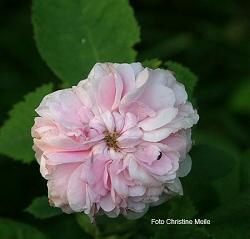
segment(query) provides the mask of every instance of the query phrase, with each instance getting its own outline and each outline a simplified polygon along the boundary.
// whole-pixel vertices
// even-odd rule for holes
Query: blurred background
[[[195,89],[196,106],[200,115],[200,121],[194,132],[193,137],[196,145],[200,145],[199,149],[194,148],[191,153],[194,165],[190,175],[184,179],[184,192],[192,201],[200,216],[205,215],[218,206],[223,205],[230,199],[235,197],[248,188],[250,181],[250,148],[249,144],[250,124],[250,73],[249,69],[250,61],[250,1],[242,0],[235,1],[225,0],[194,0],[190,1],[180,0],[138,0],[131,2],[141,29],[141,42],[136,46],[139,61],[154,58],[158,58],[164,61],[171,60],[176,61],[190,68],[200,78]],[[8,116],[8,112],[16,102],[22,100],[24,95],[44,83],[52,81],[59,83],[56,77],[42,60],[37,51],[33,37],[33,33],[31,21],[31,0],[0,0],[0,61],[0,126]],[[73,221],[72,216],[62,216],[44,221],[37,220],[23,211],[30,203],[34,197],[47,194],[46,182],[41,178],[37,163],[23,164],[1,155],[0,160],[0,181],[1,197],[0,216],[28,222],[48,232],[53,238],[57,238],[56,230],[64,226],[63,238],[80,238],[82,231]],[[162,206],[150,210],[149,214],[133,224],[129,223],[128,228],[136,226],[127,237],[144,238],[148,235],[155,236],[152,228],[147,220],[153,217],[166,216],[168,209]],[[232,210],[240,216],[242,212],[246,213],[246,219],[249,223],[249,204],[244,201],[244,208]],[[231,220],[228,225],[236,225],[237,219],[229,213]],[[249,233],[249,229],[245,228],[240,232]],[[49,225],[53,225],[54,231],[48,229]],[[139,233],[138,228],[144,228],[144,231]],[[115,220],[108,222],[110,227]],[[220,179],[218,175],[226,176]]]

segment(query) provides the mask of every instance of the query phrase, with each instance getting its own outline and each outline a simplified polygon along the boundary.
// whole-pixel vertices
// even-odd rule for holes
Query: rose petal
[[[178,112],[178,109],[174,108],[166,108],[168,109],[163,109],[159,111],[155,117],[149,117],[145,119],[139,123],[139,127],[146,131],[154,130],[160,128],[170,122],[174,119]]]

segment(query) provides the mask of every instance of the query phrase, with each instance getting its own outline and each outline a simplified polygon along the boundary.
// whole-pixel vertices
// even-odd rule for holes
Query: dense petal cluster
[[[39,116],[35,118],[35,123],[32,129],[32,134],[34,141],[34,148],[42,176],[48,180],[48,194],[51,205],[62,208],[66,212],[84,212],[91,217],[98,213],[104,213],[111,217],[115,217],[122,214],[128,217],[138,217],[147,211],[149,206],[159,204],[176,194],[182,194],[182,188],[179,178],[185,176],[191,169],[191,160],[187,153],[191,146],[191,127],[198,122],[198,115],[188,100],[187,94],[183,85],[177,81],[172,73],[166,70],[144,68],[140,63],[124,64],[98,63],[92,69],[87,79],[80,81],[78,85],[68,89],[60,90],[46,96],[36,110]]]

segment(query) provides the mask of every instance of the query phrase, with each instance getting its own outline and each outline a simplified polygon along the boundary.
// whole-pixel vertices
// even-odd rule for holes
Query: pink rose
[[[182,194],[182,188],[179,178],[187,175],[191,167],[191,162],[188,152],[191,147],[191,127],[198,122],[198,114],[187,100],[187,94],[183,85],[177,81],[170,71],[159,69],[154,70],[144,67],[139,63],[126,64],[98,63],[92,69],[87,79],[70,89],[60,90],[46,96],[36,110],[39,115],[35,120],[32,132],[36,157],[40,165],[41,174],[48,180],[48,194],[51,205],[62,208],[64,212],[84,212],[91,217],[98,213],[104,213],[111,217],[115,217],[122,214],[128,217],[138,217],[144,214],[149,206],[160,204],[175,194]]]

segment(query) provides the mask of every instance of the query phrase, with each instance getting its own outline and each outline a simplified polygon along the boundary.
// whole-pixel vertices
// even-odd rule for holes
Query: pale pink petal
[[[110,69],[114,68],[112,66],[112,64],[106,63],[104,64],[100,63],[96,63],[91,70],[88,76],[88,79],[92,80],[92,81],[97,78],[101,78],[106,75],[111,73],[113,71]]]
[[[104,198],[103,196],[100,202],[100,205],[103,210],[108,212],[112,211],[115,207],[115,205],[112,199],[110,194],[107,194]]]
[[[127,186],[126,181],[122,175],[117,175],[113,174],[111,180],[112,186],[116,192],[117,193],[123,197],[129,196],[128,195],[128,184]]]
[[[123,83],[121,77],[118,75],[120,74],[114,73],[115,75],[115,87],[116,91],[113,105],[112,106],[112,110],[118,109],[117,108],[119,105],[120,101],[122,97],[123,87]]]
[[[144,163],[143,166],[146,169],[153,174],[158,175],[166,175],[172,168],[172,164],[171,159],[169,159],[164,153],[161,158],[158,160],[156,160],[150,165]]]
[[[126,113],[125,115],[124,124],[122,131],[123,132],[124,132],[136,126],[138,121],[137,120],[136,116],[134,114],[130,113]]]
[[[89,90],[91,86],[87,79],[80,81],[77,86],[74,86],[73,89],[75,93],[84,106],[88,107],[89,109],[93,109],[94,98],[93,94],[91,94],[90,90]]]
[[[55,165],[68,163],[68,164],[72,163],[76,163],[83,162],[89,159],[90,157],[91,152],[89,151],[77,151],[73,152],[61,152],[45,153],[44,155],[46,156],[47,160],[47,164],[51,165]]]
[[[105,142],[102,141],[96,144],[92,147],[92,151],[93,155],[106,155],[108,151],[108,148]]]
[[[180,163],[179,168],[177,172],[177,176],[180,177],[185,177],[190,172],[192,165],[192,161],[190,156],[188,155],[187,155],[185,160],[184,160],[181,162]]]
[[[109,110],[111,110],[113,104],[114,104],[116,92],[114,76],[111,72],[110,74],[105,76],[97,83],[96,98],[98,106],[104,111]],[[108,91],[108,95],[107,93]]]
[[[198,122],[199,118],[199,117],[197,113],[193,108],[191,104],[192,103],[187,103],[183,105],[181,105],[179,106],[179,110],[177,115],[175,119],[168,125],[169,128],[173,128],[173,132],[176,132],[181,129],[187,129],[191,127]]]
[[[143,102],[144,104],[149,106],[152,110],[157,111],[162,110],[160,109],[166,108],[173,107],[175,103],[175,97],[174,93],[172,89],[165,86],[155,84],[151,83],[152,84],[147,84],[147,86],[144,91],[142,95],[140,96],[139,101]]]
[[[117,70],[121,78],[123,85],[122,97],[135,88],[135,76],[134,71],[130,64],[118,64],[117,66]]]
[[[148,144],[141,144],[140,146],[135,153],[135,157],[141,161],[142,162],[144,162],[150,165],[160,156],[161,151],[159,147],[155,144],[151,144],[147,143]]]
[[[167,189],[173,192],[178,194],[183,195],[183,190],[182,185],[179,179],[180,178],[176,178],[174,181],[167,184]]]
[[[112,148],[111,148],[108,150],[109,154],[111,160],[119,160],[123,158],[124,157],[123,153],[119,152],[120,151],[115,150]]]
[[[134,62],[136,63],[131,63],[130,65],[132,68],[134,72],[135,77],[137,77],[137,76],[144,68],[140,62]]]
[[[172,134],[168,137],[160,142],[168,146],[173,150],[180,153],[180,160],[181,160],[185,159],[187,154],[189,151],[191,147],[192,142],[191,139],[191,131],[189,130],[181,131],[177,132],[179,133]]]
[[[115,127],[115,122],[113,116],[110,111],[107,111],[101,115],[101,117],[108,131],[112,131],[110,132],[114,131]]]
[[[160,128],[170,122],[174,119],[178,112],[178,109],[176,108],[167,108],[159,111],[155,117],[150,117],[145,119],[139,123],[139,127],[140,127],[144,130],[148,131],[153,130]]]
[[[179,83],[177,83],[173,86],[173,90],[175,94],[176,98],[176,104],[178,105],[186,103],[188,97],[186,92],[185,89],[184,85]]]
[[[93,83],[97,89],[96,93],[96,98],[98,106],[103,110],[112,110],[116,109],[120,102],[123,89],[123,84],[122,80],[120,76],[117,72],[115,68],[112,64],[107,63],[107,64],[100,65],[100,64],[95,66],[93,70],[94,71],[90,73],[89,78],[93,78]]]
[[[63,165],[56,166],[53,173],[50,177],[48,183],[48,196],[51,204],[52,204],[57,207],[61,207],[63,208],[68,205],[67,192],[68,185],[69,179],[74,171],[80,165],[77,163],[73,164]]]
[[[138,164],[135,159],[134,156],[130,155],[129,166],[129,172],[132,178],[141,182],[143,186],[144,185],[148,185],[152,186],[154,185],[158,185],[158,182],[151,176],[139,165]]]
[[[92,111],[88,108],[84,106],[83,106],[79,108],[78,112],[79,118],[80,116],[81,122],[82,122],[86,124],[93,118],[94,118],[94,115]]]
[[[94,157],[90,166],[88,172],[86,172],[87,176],[87,179],[88,183],[91,187],[94,192],[104,196],[107,194],[107,190],[105,189],[104,180],[104,176],[105,166],[108,161],[108,160],[105,156],[101,156],[101,155],[97,157]]]
[[[173,131],[171,128],[164,127],[162,128],[150,131],[144,131],[143,135],[143,139],[146,141],[151,142],[158,142],[169,136]]]
[[[135,186],[129,187],[129,196],[133,196],[131,197],[138,196],[142,196],[144,195],[146,191],[146,187],[144,186],[137,185]]]
[[[80,177],[84,168],[84,164],[81,164],[74,170],[69,179],[68,183],[67,192],[67,196],[69,203],[70,206],[74,211],[79,212],[83,211],[85,209],[86,199],[86,183],[82,181],[81,177]]]
[[[176,80],[172,72],[168,70],[159,69],[155,69],[150,71],[150,81],[154,81],[154,83],[165,86],[169,87],[170,88],[174,88],[172,87],[176,84]]]
[[[131,128],[123,133],[122,134],[117,140],[119,145],[121,148],[132,147],[138,145],[141,141],[141,139],[143,135],[142,131],[137,127],[133,127],[135,128]]]
[[[121,112],[125,112],[133,114],[136,118],[138,122],[141,121],[149,116],[150,117],[154,117],[156,114],[153,110],[146,105],[139,101],[135,102],[133,102],[126,104],[122,105],[120,109],[121,109]]]
[[[114,121],[115,123],[114,122],[115,126],[115,131],[119,133],[123,129],[124,125],[124,116],[123,116],[119,113],[115,111],[116,112],[113,112]]]
[[[147,208],[145,203],[143,202],[137,202],[132,200],[128,200],[128,209],[132,210],[136,212],[144,212],[145,208]]]
[[[39,115],[45,118],[57,121],[61,123],[64,127],[77,127],[81,125],[81,121],[78,112],[78,110],[82,105],[80,101],[76,95],[72,90],[73,89],[67,89],[63,90],[60,90],[50,94],[45,97],[44,98],[40,104],[36,111]],[[67,115],[67,117],[64,116]]]
[[[149,72],[147,68],[146,68],[139,73],[138,74],[136,78],[136,87],[138,88],[144,85],[147,81],[149,77]]]
[[[100,134],[104,132],[106,129],[106,127],[103,121],[99,116],[95,116],[94,118],[90,119],[89,123],[89,127],[90,127],[97,130]]]

